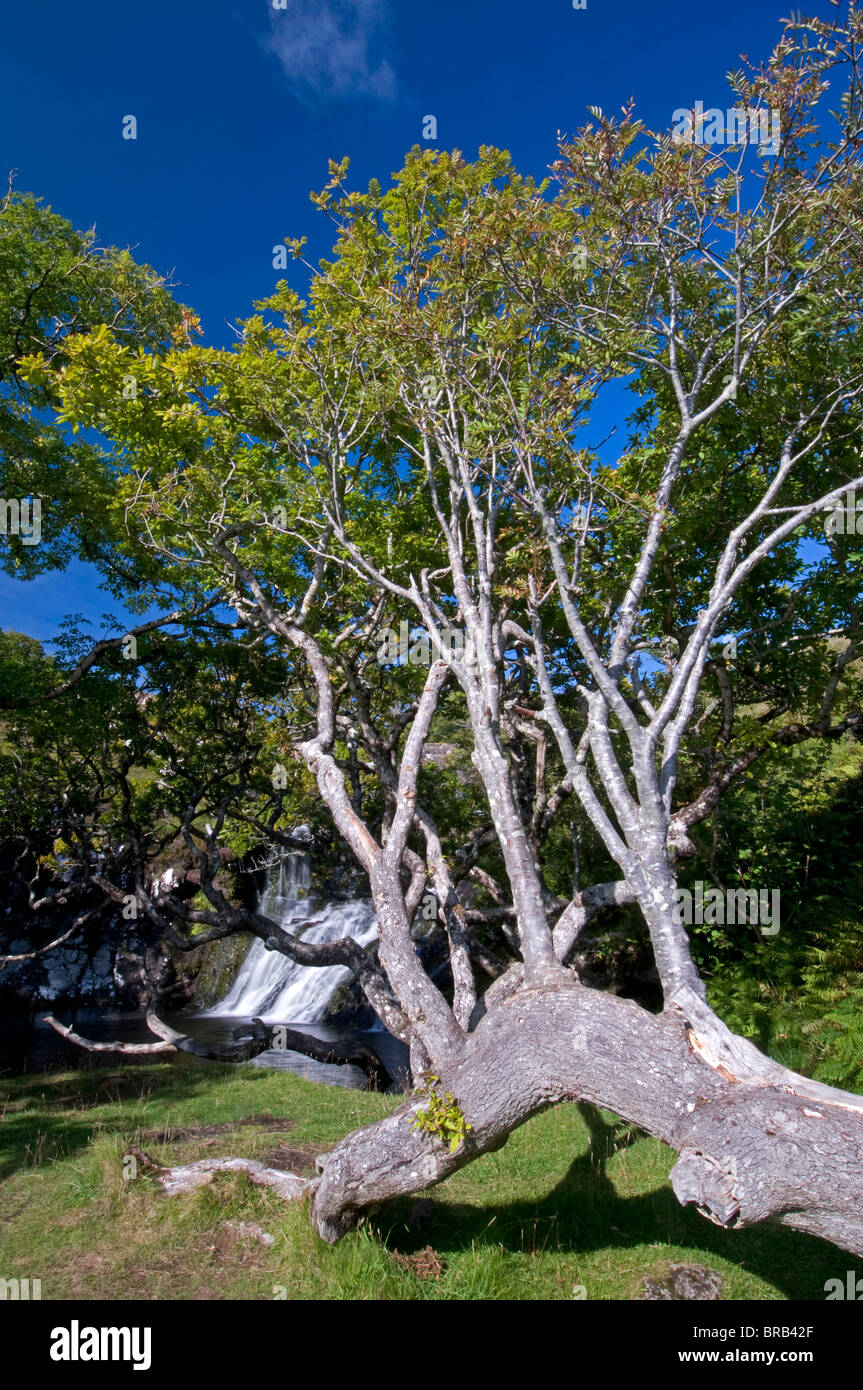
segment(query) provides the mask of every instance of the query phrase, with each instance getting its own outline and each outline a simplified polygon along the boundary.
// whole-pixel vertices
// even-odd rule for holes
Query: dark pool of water
[[[0,1016],[0,1074],[15,1075],[53,1070],[109,1067],[150,1060],[164,1060],[174,1065],[204,1067],[215,1064],[182,1052],[124,1057],[118,1053],[90,1053],[68,1042],[43,1021],[46,1013],[53,1011],[47,1008],[34,1013]],[[91,1041],[152,1042],[157,1040],[147,1027],[144,1011],[116,1011],[82,1008],[56,1012],[57,1019]],[[393,1090],[402,1091],[408,1083],[408,1053],[404,1045],[384,1031],[344,1031],[326,1025],[301,1023],[293,1026],[325,1041],[364,1042],[376,1051],[395,1080]],[[287,1070],[325,1084],[357,1089],[364,1087],[367,1078],[359,1067],[324,1064],[292,1051],[268,1051],[242,1065]],[[206,1043],[230,1041],[235,1030],[245,1021],[239,1018],[165,1014],[165,1021],[173,1028]]]

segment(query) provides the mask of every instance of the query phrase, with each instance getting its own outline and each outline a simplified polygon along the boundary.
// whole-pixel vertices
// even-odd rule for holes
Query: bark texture
[[[522,990],[490,1008],[468,1040],[461,1057],[441,1078],[441,1088],[453,1093],[471,1129],[454,1154],[441,1139],[413,1127],[428,1099],[417,1095],[381,1122],[354,1133],[318,1161],[320,1176],[312,1195],[312,1220],[321,1237],[334,1243],[353,1225],[368,1206],[436,1184],[483,1153],[500,1148],[514,1129],[541,1110],[562,1100],[587,1101],[611,1110],[667,1142],[680,1156],[671,1176],[675,1194],[718,1224],[738,1228],[769,1220],[820,1236],[859,1256],[863,1251],[863,1099],[819,1086],[820,1100],[812,1099],[813,1084],[761,1056],[755,1048],[718,1028],[707,1045],[678,1008],[653,1016],[636,1004],[574,984]],[[725,1063],[739,1057],[734,1071]]]

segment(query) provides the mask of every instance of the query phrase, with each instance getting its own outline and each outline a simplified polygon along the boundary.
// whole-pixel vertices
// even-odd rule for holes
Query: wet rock
[[[249,934],[243,933],[214,941],[201,948],[201,956],[196,968],[193,962],[189,974],[194,986],[194,1001],[196,1009],[204,1009],[212,1007],[225,997],[235,980],[255,938]]]

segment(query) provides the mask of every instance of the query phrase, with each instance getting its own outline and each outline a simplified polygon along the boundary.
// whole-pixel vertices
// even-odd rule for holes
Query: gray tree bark
[[[424,1096],[413,1097],[384,1120],[355,1132],[317,1162],[320,1175],[312,1194],[312,1223],[325,1241],[338,1241],[370,1205],[434,1185],[484,1153],[500,1148],[514,1129],[545,1108],[562,1101],[587,1101],[611,1110],[666,1142],[680,1154],[670,1177],[676,1196],[719,1225],[736,1229],[769,1220],[823,1238],[856,1255],[863,1254],[863,1098],[816,1084],[773,1063],[749,1044],[729,1033],[707,1009],[693,1021],[678,1006],[654,1016],[634,1003],[572,984],[521,990],[492,1005],[468,1039],[460,1058],[442,1073],[439,1087],[452,1093],[471,1128],[454,1154],[440,1137],[413,1128],[418,1111],[428,1103]]]

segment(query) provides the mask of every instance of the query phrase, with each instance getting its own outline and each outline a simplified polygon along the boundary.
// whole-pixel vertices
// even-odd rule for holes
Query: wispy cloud
[[[265,42],[266,49],[279,59],[295,94],[302,99],[333,100],[361,96],[386,101],[395,97],[396,77],[391,65],[374,50],[388,19],[387,0],[285,0],[285,9],[274,9],[270,0],[270,36]]]

